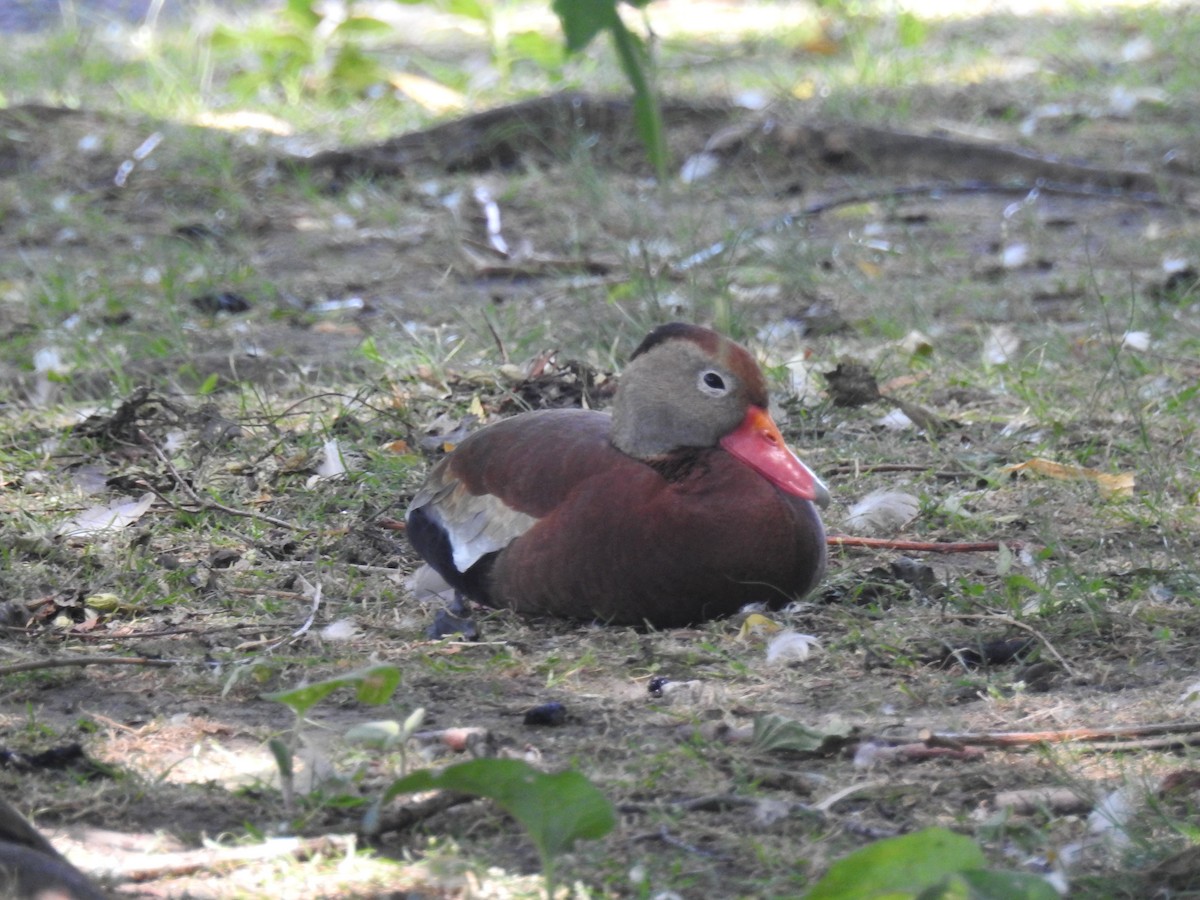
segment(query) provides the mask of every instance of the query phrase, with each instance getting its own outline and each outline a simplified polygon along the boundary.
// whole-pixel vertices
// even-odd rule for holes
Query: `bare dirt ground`
[[[1014,86],[986,84],[910,97],[903,133],[812,120],[799,105],[758,113],[679,104],[668,132],[678,161],[712,148],[713,176],[656,188],[619,115],[584,111],[565,124],[553,103],[522,109],[503,138],[463,128],[300,166],[263,140],[86,112],[25,108],[0,111],[0,178],[4,415],[2,600],[21,605],[6,621],[4,663],[99,657],[97,664],[5,672],[0,700],[5,792],[79,865],[124,897],[533,895],[538,858],[516,825],[484,803],[457,806],[346,852],[360,813],[400,764],[342,741],[350,725],[425,708],[425,729],[486,728],[488,751],[581,770],[617,805],[621,824],[605,841],[580,845],[563,865],[583,896],[797,897],[837,858],[873,839],[940,823],[978,838],[997,868],[1064,873],[1079,896],[1183,896],[1200,885],[1189,855],[1197,803],[1188,781],[1200,621],[1197,529],[1198,227],[1194,96],[1124,118],[1080,113],[1023,138],[1017,127],[1037,101]],[[882,487],[915,495],[918,514],[896,537],[1007,542],[1004,551],[946,555],[835,548],[826,585],[773,621],[821,641],[809,659],[767,663],[769,637],[729,620],[667,633],[529,620],[481,611],[479,642],[428,641],[433,610],[405,586],[416,561],[395,524],[427,467],[465,428],[536,405],[603,404],[620,363],[649,325],[672,317],[713,322],[749,341],[770,368],[790,439],[836,494],[826,523],[840,533],[852,503]],[[285,804],[267,741],[292,727],[291,713],[261,695],[374,663],[403,669],[395,706],[383,714],[339,694],[317,707],[305,729],[296,806]],[[1127,733],[1120,751],[1092,739],[991,747],[980,735],[1169,723],[1182,735]],[[865,363],[887,396],[865,405],[837,405],[820,375],[842,362]],[[1042,457],[1137,479],[1132,495],[1107,495],[1094,477],[1010,476],[1003,467]],[[77,534],[81,510],[151,494],[150,507],[121,531]],[[819,751],[799,753],[750,734],[769,715],[828,734]],[[31,764],[29,756],[77,742],[85,754],[64,769]],[[556,728],[522,724],[529,707],[562,702],[568,715]],[[1068,799],[1005,807],[1004,792],[1064,788]],[[311,841],[257,860],[237,853],[280,835]],[[163,141],[116,186],[113,173],[156,131]],[[1117,832],[1097,810],[1117,796],[1132,810]],[[486,228],[487,197],[498,205],[507,257]],[[349,471],[321,478],[333,439]],[[105,663],[119,657],[171,662],[169,667]],[[37,372],[34,356],[55,347],[58,362]],[[685,686],[652,694],[657,676]],[[1029,158],[996,153],[1023,144]]]

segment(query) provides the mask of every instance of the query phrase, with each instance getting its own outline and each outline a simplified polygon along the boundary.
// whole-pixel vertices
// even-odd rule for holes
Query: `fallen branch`
[[[95,665],[132,665],[150,667],[170,667],[176,665],[178,661],[138,657],[67,657],[46,659],[14,664],[0,667],[0,677],[11,674],[45,669]]]
[[[1155,737],[1165,735],[1197,735],[1196,741],[1200,743],[1200,721],[1105,727],[1083,727],[1067,729],[1023,732],[941,733],[924,733],[921,738],[927,743],[931,741],[950,742],[963,745],[1004,747],[1017,747],[1048,743],[1061,743],[1087,741],[1104,741],[1117,738],[1132,738]],[[1115,742],[1096,746],[1116,748]]]

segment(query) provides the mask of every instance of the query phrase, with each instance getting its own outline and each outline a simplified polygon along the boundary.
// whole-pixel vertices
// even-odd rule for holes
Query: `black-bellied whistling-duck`
[[[533,614],[672,628],[730,614],[752,602],[778,607],[812,590],[825,572],[826,540],[816,505],[826,505],[830,496],[821,481],[789,450],[768,412],[768,391],[762,371],[744,348],[709,329],[675,322],[655,329],[640,343],[620,380],[611,415],[586,409],[530,412],[491,425],[469,436],[433,469],[407,513],[407,531],[414,548],[456,591],[481,604]]]

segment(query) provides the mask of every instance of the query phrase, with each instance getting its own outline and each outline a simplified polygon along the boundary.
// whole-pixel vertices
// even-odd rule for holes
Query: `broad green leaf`
[[[987,870],[968,870],[959,874],[969,887],[971,900],[1058,900],[1059,895],[1052,885],[1043,878],[1031,873]]]
[[[509,39],[509,52],[514,59],[530,60],[545,72],[554,72],[560,69],[563,63],[564,53],[562,45],[558,41],[538,32],[526,31],[511,35]]]
[[[401,671],[394,666],[380,665],[346,675],[334,677],[286,691],[263,694],[264,699],[280,702],[292,708],[301,717],[318,702],[341,687],[354,687],[361,702],[378,705],[388,701],[401,681]]]
[[[616,0],[553,0],[552,8],[559,19],[564,33],[568,52],[574,53],[582,50],[602,31],[612,29],[620,20],[617,10]]]
[[[390,747],[401,737],[402,731],[400,723],[393,720],[381,720],[356,725],[345,733],[344,738],[348,742],[365,744],[369,746],[384,749]]]
[[[393,26],[386,22],[370,16],[353,16],[341,22],[333,31],[333,35],[339,37],[353,37],[361,35],[386,34],[393,32]]]
[[[314,0],[287,0],[285,8],[285,18],[297,27],[307,30],[315,29],[323,17],[314,8]]]
[[[908,48],[917,47],[925,42],[927,35],[927,27],[923,21],[910,11],[902,11],[898,17],[898,34],[901,46]]]
[[[352,44],[346,44],[339,49],[330,71],[329,77],[332,84],[338,88],[349,93],[358,94],[375,84],[385,81],[386,74],[380,65]]]
[[[478,759],[445,768],[440,774],[420,770],[396,781],[385,792],[381,802],[386,803],[400,794],[433,789],[448,790],[491,799],[512,816],[524,827],[537,847],[545,867],[549,870],[555,857],[581,839],[598,839],[612,830],[616,821],[612,806],[602,793],[576,770],[547,775],[518,760],[494,759]]]
[[[879,841],[851,854],[834,864],[823,878],[806,896],[806,900],[869,900],[888,897],[913,898],[930,888],[935,887],[950,875],[968,870],[983,869],[987,863],[981,850],[970,838],[936,827],[903,836]]]
[[[489,0],[444,0],[443,7],[449,13],[480,22],[487,23],[493,19],[493,11],[490,7]]]
[[[277,738],[273,738],[268,741],[269,749],[275,761],[277,768],[283,777],[287,778],[291,776],[293,772],[293,764],[292,753],[281,739]]]
[[[381,705],[390,699],[401,682],[401,672],[397,667],[389,665],[379,665],[366,670],[362,674],[356,698],[361,702],[373,705]]]

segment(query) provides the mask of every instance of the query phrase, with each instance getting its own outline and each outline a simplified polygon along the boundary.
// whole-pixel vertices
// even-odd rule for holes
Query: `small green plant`
[[[989,870],[982,849],[969,838],[937,827],[879,841],[857,851],[837,862],[806,896],[806,900],[866,900],[885,897],[889,900],[1030,900],[1055,900],[1059,895],[1046,880],[1032,874]]]
[[[524,827],[538,850],[546,883],[546,896],[554,898],[556,882],[556,858],[580,839],[599,839],[612,831],[616,821],[612,806],[600,791],[581,773],[571,770],[552,774],[542,773],[522,761],[505,759],[478,759],[448,767],[437,774],[422,769],[394,782],[383,795],[381,802],[386,803],[402,794],[437,789],[457,792],[490,799],[511,815]]]
[[[271,739],[268,744],[280,773],[284,804],[289,813],[294,809],[294,755],[299,742],[305,717],[312,707],[338,689],[345,687],[353,687],[360,702],[372,705],[382,705],[390,700],[401,680],[400,669],[389,665],[377,665],[357,672],[326,679],[286,691],[265,694],[263,698],[283,703],[295,712],[295,722],[287,737]],[[421,721],[413,713],[406,722]]]

